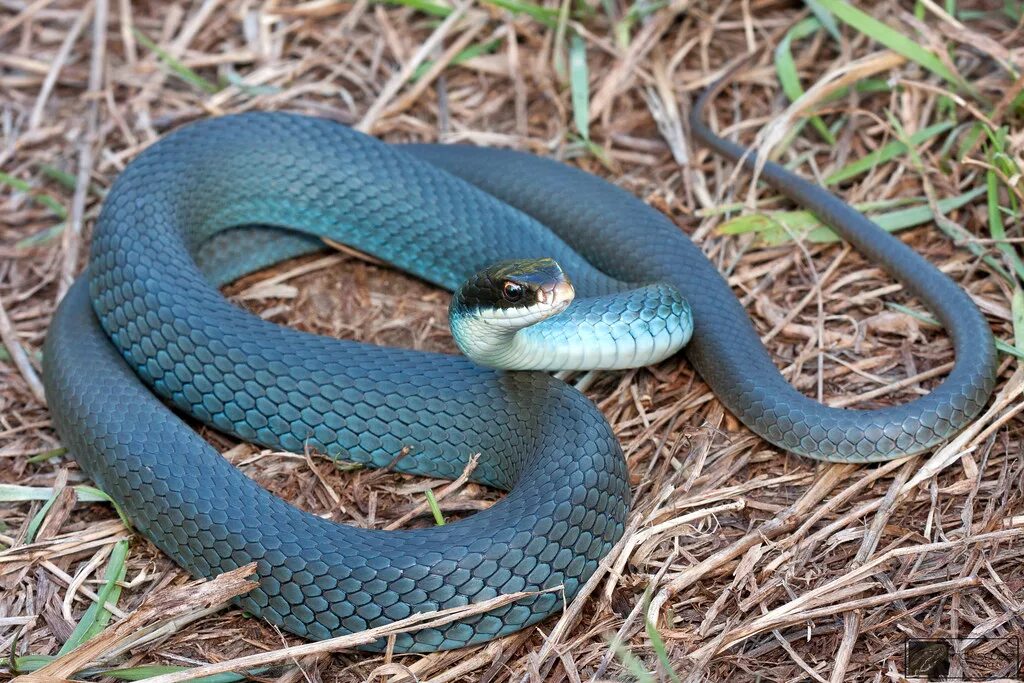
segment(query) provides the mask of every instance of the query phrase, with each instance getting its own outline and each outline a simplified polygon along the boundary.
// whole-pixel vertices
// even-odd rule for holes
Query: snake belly
[[[109,193],[96,228],[90,264],[56,312],[45,346],[44,380],[55,427],[85,472],[120,504],[138,530],[195,576],[212,576],[255,561],[261,586],[237,601],[242,607],[300,636],[321,639],[384,625],[420,612],[463,605],[515,591],[547,591],[460,622],[398,635],[395,651],[431,651],[482,642],[538,622],[570,599],[621,535],[629,503],[627,473],[619,444],[602,414],[582,394],[543,374],[490,371],[458,357],[378,347],[310,335],[265,322],[228,304],[215,286],[288,257],[319,249],[321,235],[343,242],[449,290],[487,264],[511,258],[555,257],[583,296],[614,295],[630,283],[667,282],[682,291],[692,305],[696,331],[687,354],[725,404],[760,434],[788,448],[797,434],[815,458],[857,460],[839,451],[829,420],[854,425],[863,439],[896,423],[905,433],[914,410],[846,411],[823,408],[790,388],[778,373],[729,287],[694,245],[664,216],[606,182],[556,163],[519,153],[444,146],[389,146],[328,121],[287,114],[257,113],[201,121],[167,136],[130,163]],[[509,492],[483,513],[440,527],[389,532],[339,525],[298,510],[263,490],[225,460],[159,399],[215,428],[266,447],[300,451],[307,446],[332,457],[429,476],[455,478],[475,452],[482,455],[472,479]],[[952,319],[958,366],[938,391],[942,405],[966,394],[962,379],[964,345]],[[875,440],[863,461],[895,456]]]

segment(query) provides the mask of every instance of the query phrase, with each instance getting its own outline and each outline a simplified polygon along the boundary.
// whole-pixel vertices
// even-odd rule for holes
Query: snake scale
[[[955,368],[931,393],[899,406],[867,411],[826,408],[796,391],[782,378],[733,292],[700,250],[668,218],[614,185],[561,164],[522,153],[455,146],[385,144],[333,122],[283,113],[251,113],[196,122],[163,138],[127,165],[105,200],[93,239],[91,263],[57,310],[45,344],[45,386],[55,426],[82,469],[120,504],[138,530],[189,572],[205,578],[256,561],[260,586],[237,601],[243,608],[303,637],[322,639],[381,625],[421,612],[473,603],[510,592],[561,587],[458,622],[398,635],[395,651],[430,651],[481,642],[523,628],[562,608],[622,534],[631,498],[624,458],[607,420],[584,395],[545,374],[484,369],[463,358],[324,338],[280,327],[233,307],[217,291],[227,281],[284,259],[320,249],[322,235],[362,250],[438,286],[453,290],[471,273],[502,259],[552,257],[567,271],[579,295],[616,297],[628,284],[669,283],[686,297],[696,327],[685,354],[727,408],[758,434],[783,449],[830,461],[871,462],[920,451],[951,435],[982,408],[994,385],[995,353],[990,328],[965,293],[921,257],[827,192],[768,162],[760,177],[816,214],[924,301],[950,333],[957,356]],[[473,453],[483,454],[472,479],[509,492],[484,512],[443,526],[391,532],[340,525],[298,510],[262,489],[228,463],[164,403],[217,429],[269,448],[301,451],[304,447],[359,463],[435,477],[456,477]],[[717,137],[698,117],[691,119],[694,136],[736,161],[746,150]]]

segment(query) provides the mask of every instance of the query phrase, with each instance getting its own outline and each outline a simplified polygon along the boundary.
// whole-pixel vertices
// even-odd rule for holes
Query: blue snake
[[[193,575],[207,577],[255,562],[260,586],[238,600],[238,605],[299,636],[321,639],[380,626],[414,615],[523,591],[530,595],[505,606],[446,625],[401,633],[395,651],[430,651],[486,641],[538,622],[572,598],[623,533],[631,496],[622,450],[606,420],[584,395],[546,374],[487,368],[463,356],[431,354],[319,337],[274,325],[229,305],[217,286],[281,260],[319,250],[322,236],[350,245],[445,289],[461,289],[452,304],[453,329],[460,335],[499,305],[513,308],[521,297],[559,309],[542,322],[602,325],[626,341],[638,329],[655,339],[636,358],[668,356],[694,330],[684,353],[726,407],[758,434],[782,449],[825,460],[868,463],[922,451],[951,436],[980,411],[994,387],[996,359],[991,331],[968,295],[917,254],[826,191],[769,162],[760,177],[813,212],[925,302],[952,336],[957,358],[951,374],[932,392],[903,405],[865,411],[827,408],[797,392],[783,379],[730,288],[698,248],[667,218],[616,186],[560,163],[517,152],[434,145],[388,145],[333,122],[285,113],[250,113],[198,121],[163,138],[129,163],[108,194],[93,239],[90,265],[59,306],[45,342],[45,386],[55,426],[81,468],[119,503],[138,530]],[[443,526],[390,532],[339,525],[291,507],[238,472],[165,404],[212,427],[268,448],[302,452],[306,448],[357,463],[434,477],[458,477],[473,454],[482,454],[472,479],[508,493],[488,510]],[[514,341],[507,333],[502,344],[520,345],[515,353],[459,342],[491,364],[522,367],[540,340]],[[711,132],[699,117],[702,100],[690,122],[695,137],[727,157],[752,166],[756,157]],[[581,361],[589,333],[563,339],[564,357]]]

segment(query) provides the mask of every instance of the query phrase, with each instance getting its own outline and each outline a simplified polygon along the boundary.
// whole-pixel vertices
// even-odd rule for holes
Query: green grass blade
[[[955,74],[933,53],[923,47],[911,37],[873,18],[845,0],[817,0],[820,5],[832,13],[841,21],[861,33],[937,75],[957,87],[968,89],[962,78]]]
[[[638,0],[627,10],[622,18],[614,24],[613,34],[615,38],[616,45],[622,52],[629,48],[633,28],[647,17],[668,6],[667,0]],[[610,18],[614,18],[614,12],[606,8],[606,12]]]
[[[567,76],[567,55],[568,51],[565,44],[565,40],[569,30],[568,25],[571,12],[571,2],[565,0],[561,2],[553,33],[551,61],[559,84],[564,84]]]
[[[0,484],[0,503],[24,502],[36,500],[50,500],[55,493],[51,487],[35,487]],[[73,487],[76,493],[77,500],[81,502],[99,502],[111,504],[126,528],[131,529],[132,525],[122,509],[109,495],[97,488],[86,485],[77,485]],[[48,458],[61,453],[63,448],[43,454]]]
[[[1024,356],[1024,289],[1018,284],[1015,288],[1012,296],[1011,303],[1012,322],[1014,334],[1014,348]]]
[[[620,20],[615,22],[613,32],[616,47],[622,51],[627,51],[631,40],[633,21],[628,14]]]
[[[1012,243],[1008,242],[1002,215],[1003,208],[999,205],[999,179],[994,171],[990,170],[986,174],[987,203],[989,232],[997,247],[1003,254],[1007,262],[1017,274],[1018,278],[1024,279],[1024,263]]]
[[[37,532],[45,519],[47,514],[57,499],[58,491],[53,490],[50,496],[39,510],[30,521],[26,533],[26,543],[30,543],[34,542]]]
[[[2,484],[0,488],[0,503],[25,502],[39,500],[48,500],[53,496],[54,490],[49,487],[36,487]],[[112,502],[108,495],[92,487],[86,486],[74,486],[79,501],[86,502]]]
[[[34,191],[29,183],[6,173],[0,172],[0,183],[8,186],[17,191],[28,195],[30,200],[48,209],[62,220],[67,219],[67,212],[63,205],[56,199],[44,193]]]
[[[525,14],[551,28],[557,24],[559,10],[544,7],[524,0],[483,0],[486,4],[490,4],[516,14]]]
[[[972,234],[956,223],[944,219],[944,212],[940,207],[936,207],[935,226],[954,241],[962,243],[968,251],[977,256],[996,273],[1009,283],[1013,283],[1014,279],[1002,266],[998,260],[991,255],[986,247],[974,241]],[[887,110],[886,115],[898,138],[907,144],[909,161],[912,167],[923,176],[925,175],[924,165],[916,149],[907,141],[907,137],[900,123],[892,113]]]
[[[841,183],[867,172],[879,165],[892,160],[907,152],[908,148],[904,142],[895,140],[872,152],[848,164],[825,179],[826,184],[833,185]],[[949,130],[955,126],[954,122],[948,121],[933,125],[918,131],[909,137],[910,142],[915,146],[920,145],[934,137]]]
[[[1008,126],[1001,126],[995,130],[984,124],[983,129],[989,139],[991,146],[989,153],[989,159],[993,166],[1008,178],[1018,176],[1024,171],[1018,163],[1012,152],[1014,142],[1009,139]],[[1011,192],[1010,199],[1012,205],[1015,209],[1017,205],[1016,195]],[[1011,152],[1006,151],[1011,148]]]
[[[47,461],[47,460],[65,455],[67,452],[67,448],[63,447],[57,447],[59,448],[50,449],[31,456],[26,461],[31,464],[36,464]],[[80,495],[78,500],[81,500]]]
[[[46,244],[50,242],[62,234],[67,223],[61,222],[19,240],[15,244],[15,249],[25,249]]]
[[[638,683],[656,683],[655,677],[649,673],[640,659],[629,650],[625,644],[621,643],[614,643],[614,650],[615,654],[632,677]]]
[[[600,4],[607,18],[610,22],[614,22],[618,16],[617,8],[614,0],[601,0]]]
[[[476,57],[486,54],[490,54],[496,51],[501,45],[504,39],[498,38],[487,42],[469,46],[456,54],[449,63],[450,66],[456,66],[464,63]],[[434,60],[427,60],[414,70],[411,80],[416,81],[420,79],[434,66]]]
[[[907,315],[924,324],[933,327],[939,327],[941,326],[938,320],[929,314],[913,309],[905,305],[896,303],[891,303],[887,302],[885,306],[890,309]]]
[[[5,667],[9,667],[12,674],[25,674],[35,672],[53,661],[55,657],[47,655],[23,655],[10,659],[0,658],[0,666]]]
[[[571,98],[575,125],[580,136],[586,141],[590,142],[589,129],[589,76],[586,55],[586,47],[582,37],[573,34],[570,44],[570,52],[569,59]]]
[[[139,681],[163,675],[176,673],[190,669],[191,667],[168,665],[144,665],[118,669],[90,668],[75,673],[82,678],[110,677],[118,680]],[[10,666],[12,674],[25,674],[35,672],[55,660],[56,656],[42,655],[27,655],[14,658],[12,663],[6,659],[0,658],[0,667]],[[196,683],[232,683],[262,676],[275,669],[269,666],[251,669],[243,673],[230,672],[192,679]]]
[[[809,211],[800,210],[753,214],[740,216],[725,223],[717,229],[720,235],[733,235],[753,232],[759,234],[760,239],[765,245],[776,246],[792,240],[791,234],[809,242],[822,243],[838,241],[840,238]],[[926,203],[910,207],[868,216],[883,229],[889,232],[893,232],[930,222],[934,218],[930,207]],[[962,207],[986,191],[986,187],[978,187],[963,194],[939,200],[936,207],[944,214]],[[864,205],[857,205],[858,210],[864,210]]]
[[[1018,114],[1024,113],[1024,91],[1023,91],[1015,97],[1011,103],[1010,108]]]
[[[1018,358],[1024,360],[1024,350],[1019,349],[1015,346],[1008,343],[1000,339],[996,339],[995,345],[998,351]]]
[[[89,607],[76,626],[71,635],[58,652],[58,656],[68,653],[103,630],[109,622],[111,614],[105,607],[106,603],[116,604],[121,592],[120,582],[125,578],[128,540],[117,541],[111,553],[104,575],[105,582],[97,594],[98,600]]]
[[[0,343],[0,361],[10,361],[11,359],[10,354],[7,348]],[[42,364],[42,354],[39,349],[28,354],[38,363]]]
[[[918,202],[920,198],[900,197],[886,199],[865,201],[855,205],[859,211],[866,213],[871,212],[878,212],[888,209],[913,205]],[[748,205],[744,202],[727,202],[694,211],[694,215],[700,218],[724,215],[747,209]],[[777,203],[780,197],[765,197],[763,202],[755,204],[751,209],[756,211],[758,207]]]
[[[974,147],[977,143],[979,138],[986,133],[987,126],[980,122],[976,122],[971,126],[958,145],[955,160],[960,163]]]
[[[89,499],[94,499],[98,502],[104,502],[108,503],[112,506],[122,522],[127,529],[132,529],[133,525],[119,504],[105,492],[97,488],[87,485],[78,485],[74,487],[79,500],[85,501]]]
[[[805,3],[820,23],[836,42],[841,42],[841,37],[838,25],[835,20],[835,17],[817,0],[804,0]]]
[[[97,595],[102,599],[98,602],[93,604],[90,609],[96,608],[96,615],[86,634],[85,642],[104,630],[109,623],[112,615],[104,605],[109,604],[116,604],[121,594],[121,588],[120,583],[124,580],[127,569],[126,563],[129,547],[129,542],[126,538],[114,545],[104,576],[106,582],[101,590]]]
[[[783,236],[789,237],[787,230],[798,236],[806,234],[822,224],[810,211],[797,210],[799,211],[780,211],[740,215],[721,224],[716,231],[721,236],[757,233],[762,243],[777,243],[776,240],[787,241]]]
[[[780,42],[775,51],[774,60],[777,73],[782,89],[790,101],[794,101],[804,94],[791,48],[792,42],[808,37],[821,28],[821,24],[818,19],[811,17],[800,22],[790,29]],[[830,145],[836,145],[835,138],[822,119],[817,115],[809,117],[809,122]]]
[[[72,191],[76,188],[77,180],[75,175],[71,173],[48,164],[42,164],[40,170],[44,176],[58,183],[66,190]]]
[[[645,629],[657,657],[662,667],[667,674],[670,680],[674,683],[681,683],[681,680],[673,665],[667,650],[666,644],[654,625],[651,620],[645,617]]]
[[[575,151],[579,150],[591,155],[595,158],[612,173],[620,173],[619,169],[603,147],[592,140],[586,140],[574,133],[569,133],[571,143],[568,147],[575,155]]]
[[[428,489],[425,494],[428,504],[437,526],[445,526],[445,521],[437,501],[432,490]]]
[[[374,0],[379,4],[404,6],[424,13],[430,15],[440,17],[446,17],[454,11],[451,7],[431,2],[428,0]]]
[[[135,667],[116,669],[105,669],[94,672],[98,675],[126,681],[140,681],[155,677],[189,670],[192,667],[169,665],[145,665]],[[229,672],[191,679],[196,683],[234,683],[252,678],[259,677],[271,669],[268,667],[261,667],[241,673]]]
[[[183,81],[209,94],[217,93],[221,88],[198,74],[165,51],[137,28],[133,28],[133,33],[137,40],[147,49],[156,54],[160,62],[173,74]]]

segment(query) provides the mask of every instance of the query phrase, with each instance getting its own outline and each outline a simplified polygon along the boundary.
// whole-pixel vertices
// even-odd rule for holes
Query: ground
[[[38,669],[50,677],[149,677],[263,653],[265,662],[237,665],[266,680],[572,681],[603,680],[900,680],[909,638],[986,638],[968,645],[966,660],[996,662],[1024,624],[1024,503],[1020,359],[1024,353],[1024,263],[1020,260],[1024,97],[1024,11],[1020,2],[874,2],[743,0],[738,2],[493,0],[451,5],[443,0],[174,1],[4,0],[0,3],[0,334],[0,677]],[[132,157],[167,131],[197,118],[247,110],[286,109],[338,119],[389,141],[423,140],[513,147],[561,159],[619,184],[670,216],[729,278],[781,369],[802,390],[835,406],[871,407],[909,400],[936,384],[954,361],[950,340],[917,301],[875,266],[815,227],[812,218],[690,142],[684,119],[697,92],[749,56],[714,104],[713,125],[861,206],[963,286],[988,318],[1000,344],[999,383],[987,410],[961,437],[930,453],[877,466],[822,464],[774,449],[734,420],[681,357],[635,372],[601,373],[586,391],[613,425],[628,459],[636,498],[626,537],[601,574],[568,611],[516,636],[465,651],[391,658],[302,643],[222,603],[223,584],[203,592],[93,492],[55,434],[37,381],[42,343],[54,305],[87,258],[89,234],[109,184]],[[227,288],[237,302],[273,320],[316,333],[454,353],[446,325],[447,294],[353,255],[336,253],[292,262]],[[244,472],[301,507],[350,523],[383,528],[413,511],[411,524],[432,524],[423,492],[434,489],[445,517],[473,512],[497,497],[478,487],[342,468],[320,458],[264,452],[203,431]]]

